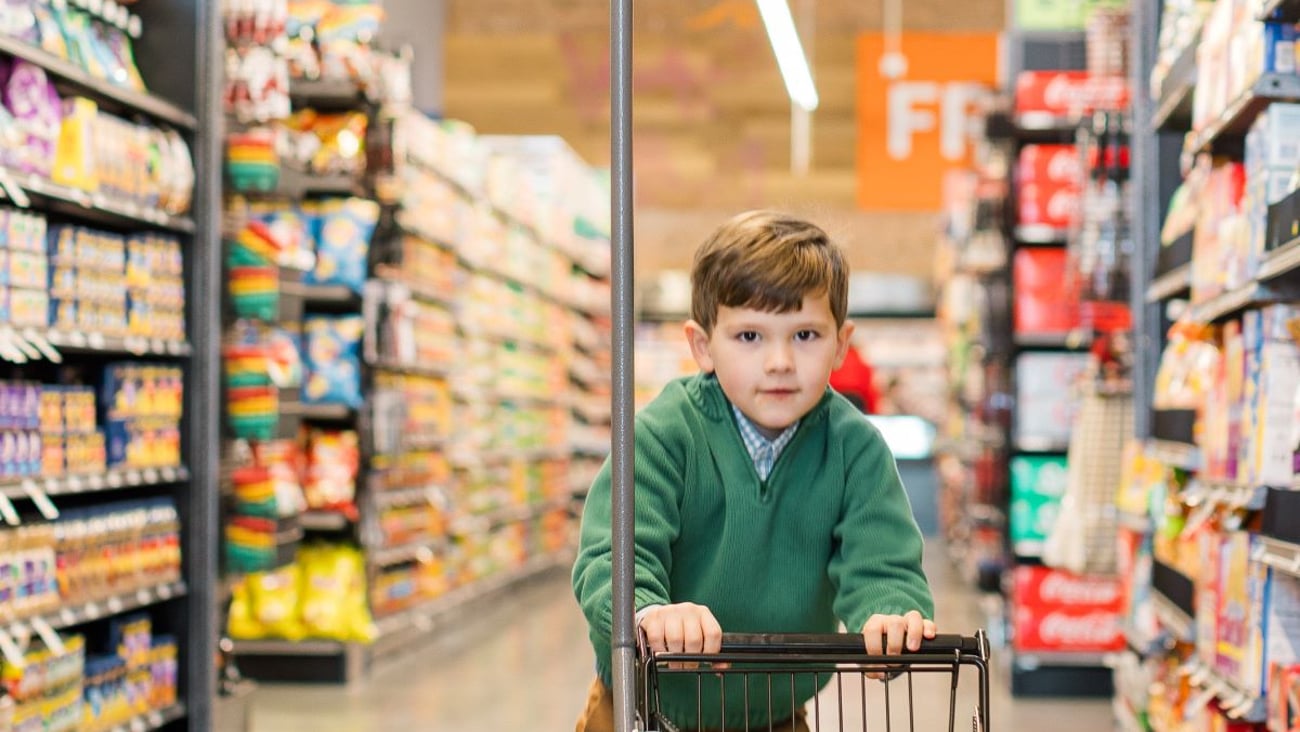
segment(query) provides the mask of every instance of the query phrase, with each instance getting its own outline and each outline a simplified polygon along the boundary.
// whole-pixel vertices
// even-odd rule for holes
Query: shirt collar
[[[769,451],[773,459],[780,454],[793,438],[801,421],[797,421],[775,438],[769,439],[763,435],[759,429],[739,408],[732,404],[732,410],[743,441],[752,459],[758,460],[764,451]]]

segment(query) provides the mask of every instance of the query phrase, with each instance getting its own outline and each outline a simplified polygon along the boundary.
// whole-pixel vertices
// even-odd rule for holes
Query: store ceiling
[[[648,231],[650,240],[662,240],[664,265],[683,264],[698,237],[691,221],[716,221],[719,214],[759,206],[773,206],[822,216],[832,213],[846,221],[862,216],[854,212],[856,36],[879,27],[882,1],[790,0],[797,22],[807,29],[807,12],[813,14],[811,49],[821,105],[813,117],[813,170],[805,177],[790,174],[790,105],[753,0],[645,0],[636,3],[634,145],[638,210],[657,214],[646,220],[677,222],[667,230]],[[561,134],[588,161],[603,166],[609,161],[609,1],[601,0],[449,0],[447,17],[445,107],[447,115],[470,122],[482,132],[505,134]],[[936,30],[986,29],[1001,27],[1003,0],[905,0],[904,23],[906,28]],[[933,242],[935,221],[930,214],[867,214],[881,220],[908,245]],[[684,227],[691,233],[686,245],[676,243]]]

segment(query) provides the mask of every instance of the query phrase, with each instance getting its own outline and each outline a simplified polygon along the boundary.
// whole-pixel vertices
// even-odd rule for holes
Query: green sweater
[[[690,601],[709,607],[725,632],[834,632],[840,619],[850,631],[858,631],[873,613],[902,614],[915,609],[932,618],[933,602],[921,565],[923,543],[891,453],[875,428],[847,401],[830,390],[806,416],[765,482],[760,480],[735,424],[729,403],[714,376],[699,375],[675,380],[637,416],[635,439],[635,607]],[[600,678],[611,685],[612,568],[610,467],[608,461],[590,489],[582,521],[580,546],[572,576],[575,594],[588,621]],[[696,725],[696,681],[685,676],[662,681],[661,708],[678,723]],[[792,701],[787,675],[783,695],[775,693],[773,717],[779,722],[815,693],[811,683],[803,684]],[[703,725],[722,726],[716,677],[706,674]],[[727,682],[727,725],[743,725],[745,716],[743,683]],[[751,695],[750,723],[767,723],[766,685],[755,677]]]

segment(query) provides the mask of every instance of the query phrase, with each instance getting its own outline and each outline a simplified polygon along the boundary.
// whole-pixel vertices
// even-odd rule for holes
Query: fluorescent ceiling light
[[[756,0],[761,15],[789,95],[794,104],[810,112],[817,108],[819,101],[807,59],[796,31],[793,18],[786,0]]]

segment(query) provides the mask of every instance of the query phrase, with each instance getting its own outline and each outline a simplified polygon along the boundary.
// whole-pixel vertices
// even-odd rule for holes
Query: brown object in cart
[[[956,730],[959,682],[963,668],[970,668],[978,678],[970,729],[979,732],[989,731],[989,645],[982,630],[973,636],[943,635],[923,642],[919,651],[890,656],[867,654],[861,634],[723,634],[722,649],[718,654],[654,653],[638,647],[636,729],[651,732],[706,732],[700,721],[721,717],[724,726],[707,732],[781,732],[798,728],[791,716],[800,699],[813,696],[806,721],[811,732],[880,729],[893,731],[896,717],[902,718],[898,729],[936,731],[932,690],[941,688],[947,699],[946,730]],[[675,687],[670,693],[679,695],[693,685],[695,701],[694,719],[667,719],[661,705],[664,689]],[[918,678],[946,683],[920,683],[924,708],[916,708]]]

